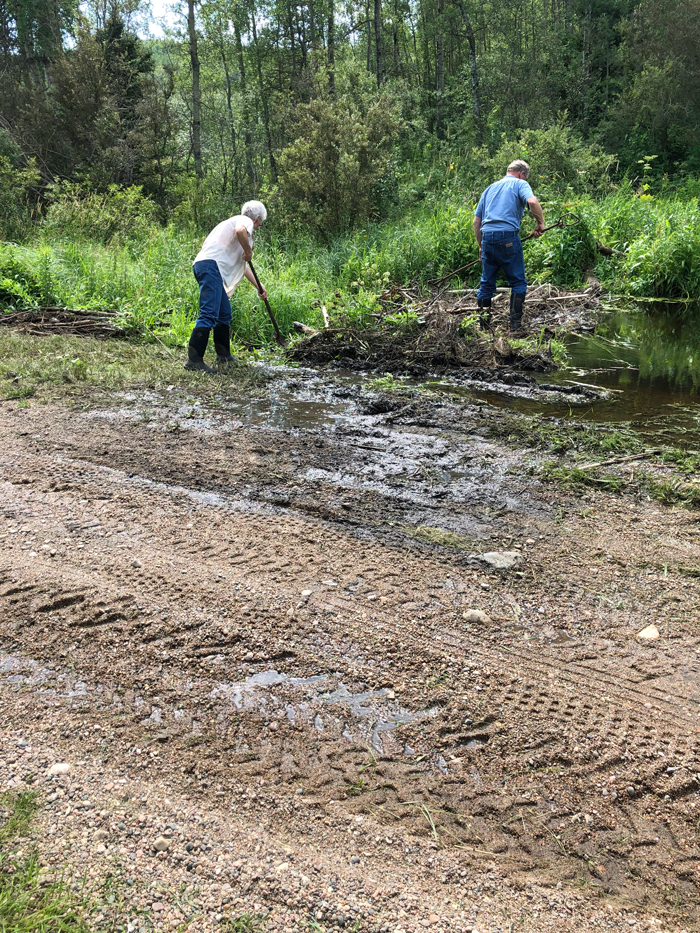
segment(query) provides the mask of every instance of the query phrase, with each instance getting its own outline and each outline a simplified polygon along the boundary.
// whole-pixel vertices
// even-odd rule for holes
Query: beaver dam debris
[[[318,332],[298,323],[294,327],[306,336],[289,353],[290,359],[314,366],[335,363],[358,369],[379,369],[386,372],[424,375],[429,372],[478,367],[487,369],[510,368],[547,372],[557,368],[548,341],[557,334],[592,330],[595,325],[595,313],[600,309],[599,286],[595,281],[584,290],[563,290],[547,284],[529,290],[525,304],[522,337],[538,335],[538,345],[516,343],[508,336],[509,290],[502,290],[493,298],[491,328],[495,338],[479,329],[475,290],[452,291],[442,290],[427,296],[418,288],[393,287],[381,295],[379,312],[367,316],[361,325],[346,317]]]

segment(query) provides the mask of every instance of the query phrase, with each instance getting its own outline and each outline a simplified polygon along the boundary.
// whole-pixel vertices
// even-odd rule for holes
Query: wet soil
[[[87,398],[78,405],[0,405],[0,695],[6,775],[14,773],[18,741],[74,764],[76,787],[91,769],[137,789],[150,812],[183,798],[223,826],[235,814],[240,849],[251,843],[260,859],[282,846],[315,881],[302,898],[279,879],[229,877],[237,912],[270,909],[267,929],[356,924],[358,929],[554,930],[697,929],[698,919],[700,659],[697,513],[595,491],[576,498],[527,474],[534,455],[498,441],[492,426],[498,413],[480,403],[393,397],[353,381],[303,371],[282,373],[255,397],[197,401],[172,390]],[[204,859],[171,850],[158,861],[181,885],[214,868]],[[653,622],[661,637],[646,643],[636,633]],[[353,915],[342,906],[352,891],[363,896]],[[505,553],[508,569],[494,570],[493,552]]]
[[[487,332],[479,322],[481,312],[477,307],[475,290],[453,293],[449,288],[431,293],[394,286],[380,296],[378,313],[368,315],[361,322],[354,318],[342,319],[296,343],[288,353],[289,359],[308,365],[343,365],[357,371],[370,370],[417,376],[477,368],[482,374],[490,370],[495,381],[497,372],[505,369],[545,372],[558,369],[547,340],[559,334],[593,329],[596,311],[600,308],[599,287],[597,282],[584,290],[570,291],[545,285],[531,289],[525,302],[522,326],[517,338],[537,334],[541,345],[517,345],[503,335],[509,332],[509,290],[501,290],[494,296]],[[494,331],[498,334],[496,340],[489,337]]]

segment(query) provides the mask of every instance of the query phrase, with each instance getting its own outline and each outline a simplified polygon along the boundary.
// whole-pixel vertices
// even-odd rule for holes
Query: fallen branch
[[[584,471],[605,466],[640,460],[661,452],[661,449],[652,449],[639,454],[613,458],[593,463],[585,464],[576,468],[580,471]]]

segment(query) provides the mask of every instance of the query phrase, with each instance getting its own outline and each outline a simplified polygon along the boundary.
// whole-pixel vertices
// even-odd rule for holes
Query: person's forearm
[[[482,238],[481,221],[480,217],[475,217],[473,224],[474,233],[479,247],[481,247]]]
[[[254,288],[258,291],[258,286],[254,276],[247,263],[244,272],[244,277],[252,284]]]
[[[243,250],[243,258],[248,262],[252,257],[252,248],[248,232],[244,226],[241,226],[236,229],[236,237]]]
[[[542,207],[537,199],[534,198],[528,201],[528,208],[535,218],[539,227],[544,229],[544,217]]]

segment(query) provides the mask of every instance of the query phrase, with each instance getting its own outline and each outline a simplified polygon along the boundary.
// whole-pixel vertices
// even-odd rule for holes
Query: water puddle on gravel
[[[387,688],[353,691],[344,684],[340,673],[296,677],[273,669],[251,674],[240,682],[220,682],[209,692],[207,699],[230,705],[238,712],[265,716],[268,726],[284,718],[320,732],[340,736],[352,743],[365,747],[369,745],[379,754],[414,754],[394,733],[404,725],[419,722],[436,715],[436,708],[413,712],[403,709],[396,701],[394,690]],[[181,723],[191,719],[193,734],[201,725],[199,715],[194,709],[188,713],[184,708],[169,708],[160,701],[157,706],[137,694],[129,700],[114,693],[103,685],[74,680],[68,674],[44,666],[39,662],[19,656],[0,655],[0,682],[16,690],[29,688],[53,702],[68,701],[71,706],[123,708],[127,704],[140,716],[140,723],[147,728],[167,729],[170,723]],[[186,694],[195,686],[190,680]]]
[[[305,723],[319,731],[339,733],[350,742],[365,745],[369,743],[379,754],[384,754],[388,734],[408,723],[413,723],[434,715],[434,711],[409,712],[396,705],[394,691],[388,688],[366,691],[353,692],[342,682],[340,674],[324,674],[300,678],[270,670],[251,675],[243,681],[218,684],[210,694],[212,699],[226,698],[237,710],[263,713],[272,720],[285,718],[291,721]]]

